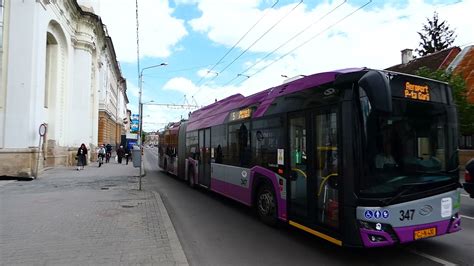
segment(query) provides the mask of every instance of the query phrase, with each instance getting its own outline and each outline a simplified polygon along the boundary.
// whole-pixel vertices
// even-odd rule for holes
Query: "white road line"
[[[468,219],[474,220],[474,217],[464,215],[460,215],[460,217]]]
[[[407,250],[415,254],[423,257],[433,261],[439,263],[443,265],[452,266],[457,265],[457,264],[447,261],[437,257],[435,257],[431,255],[424,253],[413,249],[409,249]]]
[[[461,196],[467,197],[471,197],[467,194],[465,194],[461,193]]]

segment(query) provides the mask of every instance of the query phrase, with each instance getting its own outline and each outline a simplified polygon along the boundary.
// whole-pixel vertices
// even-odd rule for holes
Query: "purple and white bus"
[[[460,231],[460,185],[458,179],[457,142],[457,116],[451,90],[446,83],[405,74],[361,68],[340,70],[310,75],[260,92],[247,97],[237,94],[193,112],[187,121],[181,122],[176,130],[178,145],[175,156],[177,161],[175,174],[193,186],[201,186],[255,208],[260,219],[269,224],[283,222],[340,246],[373,247],[392,245]]]

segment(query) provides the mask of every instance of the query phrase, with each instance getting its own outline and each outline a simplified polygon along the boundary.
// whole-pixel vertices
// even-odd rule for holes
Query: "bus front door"
[[[289,177],[289,215],[290,221],[317,230],[322,228],[324,231],[337,233],[339,226],[338,176],[338,166],[337,119],[336,112],[328,109],[294,114],[289,115],[288,125],[289,157],[290,166]]]
[[[307,138],[307,120],[305,114],[296,114],[289,117],[289,139],[290,155],[289,153],[291,171],[290,172],[290,195],[289,204],[290,218],[294,218],[298,221],[303,221],[307,220],[309,216],[308,201],[308,177],[309,177],[307,160],[306,156]]]
[[[313,148],[316,152],[313,167],[316,179],[315,190],[312,194],[314,199],[316,199],[316,223],[332,229],[339,229],[339,203],[338,182],[339,178],[338,173],[338,145],[337,114],[335,110],[327,110],[325,111],[316,113],[313,119],[314,130],[312,135],[313,143]]]

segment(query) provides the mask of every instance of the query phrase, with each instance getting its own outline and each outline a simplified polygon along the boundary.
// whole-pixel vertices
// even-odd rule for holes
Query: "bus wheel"
[[[273,226],[277,225],[277,206],[275,194],[274,189],[267,183],[266,183],[259,187],[257,196],[256,201],[256,208],[258,216],[263,223]]]
[[[190,187],[194,187],[194,183],[193,179],[194,173],[193,175],[194,170],[193,167],[188,167],[188,183]]]

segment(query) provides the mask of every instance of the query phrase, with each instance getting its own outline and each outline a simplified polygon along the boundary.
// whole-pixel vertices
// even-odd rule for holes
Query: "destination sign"
[[[242,110],[232,112],[231,111],[229,120],[232,121],[244,119],[249,118],[251,115],[251,108],[247,108]]]
[[[420,85],[409,83],[411,82],[406,82],[405,84],[404,93],[404,97],[407,98],[418,100],[426,101],[430,101],[430,88],[426,85]]]
[[[414,100],[419,101],[434,103],[449,103],[448,95],[451,93],[448,84],[442,82],[438,82],[434,80],[430,80],[419,77],[412,76],[408,76],[401,74],[392,74],[390,81],[390,85],[392,92],[392,96],[395,97],[410,101]]]

